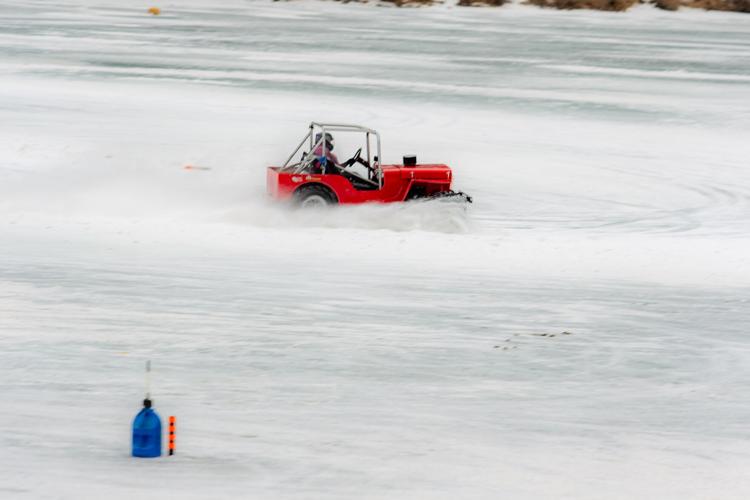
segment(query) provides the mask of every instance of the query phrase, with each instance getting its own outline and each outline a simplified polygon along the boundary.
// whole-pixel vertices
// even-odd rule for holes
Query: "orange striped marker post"
[[[169,416],[169,442],[168,447],[170,456],[174,455],[175,445],[175,424],[176,420],[175,416]]]

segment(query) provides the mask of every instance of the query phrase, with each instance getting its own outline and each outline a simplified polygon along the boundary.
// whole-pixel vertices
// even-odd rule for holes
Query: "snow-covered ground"
[[[516,6],[499,9],[402,9],[315,2],[180,1],[161,5],[162,16],[147,16],[147,2],[5,0],[0,6],[0,439],[0,498],[9,498],[400,498],[744,499],[750,494],[750,256],[750,16],[699,12],[667,13],[644,7],[625,14],[546,11]],[[264,200],[264,165],[283,162],[312,119],[366,124],[381,131],[386,162],[407,153],[453,166],[457,185],[477,200],[468,212],[432,205],[346,207],[322,214],[289,213]],[[143,396],[144,360],[153,360],[155,409],[178,418],[178,455],[141,461],[129,457],[129,426]]]

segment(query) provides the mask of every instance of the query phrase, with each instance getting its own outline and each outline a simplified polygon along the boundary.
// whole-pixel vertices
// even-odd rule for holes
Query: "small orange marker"
[[[176,420],[175,416],[169,416],[169,442],[168,447],[170,456],[174,455],[175,445],[175,424]]]
[[[148,9],[148,13],[152,14],[153,15],[159,15],[161,11],[160,10],[158,7],[152,7]]]

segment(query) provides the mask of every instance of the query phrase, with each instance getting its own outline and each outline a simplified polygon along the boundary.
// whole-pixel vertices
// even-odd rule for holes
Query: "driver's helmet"
[[[333,137],[330,133],[326,132],[325,134],[325,138],[326,142],[325,147],[327,151],[332,151],[334,148],[335,142]],[[318,144],[320,142],[322,135],[320,132],[316,134],[315,140],[315,144]]]

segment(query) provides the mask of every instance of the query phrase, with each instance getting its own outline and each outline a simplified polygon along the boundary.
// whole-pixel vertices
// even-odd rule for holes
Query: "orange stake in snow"
[[[169,443],[168,447],[170,456],[174,455],[175,445],[175,423],[176,419],[175,416],[169,416]]]

